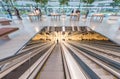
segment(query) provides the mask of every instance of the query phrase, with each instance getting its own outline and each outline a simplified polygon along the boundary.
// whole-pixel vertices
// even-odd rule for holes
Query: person
[[[57,45],[59,42],[57,38],[57,40]]]
[[[80,10],[78,9],[77,8],[76,13],[80,13]]]
[[[76,11],[76,9],[74,9],[73,8],[72,13],[75,13]]]
[[[86,19],[89,13],[89,10],[87,10],[85,17]]]
[[[15,6],[14,10],[15,8],[15,14],[18,18],[18,19],[22,20],[21,16],[20,15],[19,11]]]
[[[42,14],[41,9],[39,9],[40,15],[41,17]]]
[[[40,14],[41,16],[41,9],[37,8],[35,8],[35,12],[36,14]]]
[[[35,7],[34,13],[37,14],[39,14],[39,11],[37,7]]]
[[[35,14],[39,15],[38,16],[38,19],[40,19],[41,15],[41,9],[40,9],[36,7],[35,10]]]
[[[77,17],[73,15],[76,14],[76,9],[73,9],[70,15],[70,19],[71,21],[73,17],[73,19]]]
[[[73,9],[71,13],[74,13],[74,9]]]
[[[78,22],[79,21],[80,15],[80,10],[78,8],[76,11],[77,17]]]
[[[9,15],[9,16],[12,20],[12,14],[9,8],[8,7],[7,11]]]

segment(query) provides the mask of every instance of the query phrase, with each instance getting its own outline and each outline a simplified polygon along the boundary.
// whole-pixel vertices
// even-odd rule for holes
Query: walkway
[[[89,22],[90,18],[89,18],[86,20],[81,18],[80,21],[70,21],[70,17],[68,16],[61,16],[60,20],[54,21],[56,20],[50,20],[52,19],[48,16],[43,16],[41,21],[37,21],[31,22],[30,21],[28,17],[24,17],[22,21],[17,20],[13,20],[13,23],[12,21],[11,25],[4,26],[0,26],[0,28],[5,27],[19,27],[20,29],[20,30],[13,33],[8,36],[12,39],[8,40],[8,39],[6,40],[0,39],[0,60],[7,57],[14,55],[15,55],[16,52],[24,45],[37,33],[45,26],[62,26],[60,27],[69,26],[87,26],[96,31],[97,32],[98,32],[111,39],[117,43],[119,43],[120,45],[120,32],[119,27],[120,29],[119,22],[120,21],[108,20],[108,18],[105,18],[102,23],[94,22],[89,23],[91,22]]]

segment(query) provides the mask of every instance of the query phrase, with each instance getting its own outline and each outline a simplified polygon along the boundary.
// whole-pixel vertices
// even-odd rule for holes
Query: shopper
[[[7,11],[9,15],[9,16],[12,20],[12,14],[9,8],[8,7]]]
[[[21,16],[20,15],[19,11],[15,6],[14,10],[15,8],[15,14],[18,18],[18,19],[22,20]]]
[[[89,11],[88,9],[85,16],[86,19],[88,17]]]
[[[73,8],[72,13],[76,13],[76,9],[74,9]]]
[[[76,13],[80,13],[80,10],[78,9],[77,8]]]
[[[77,15],[76,20],[79,21],[80,15],[80,10],[78,9],[77,8],[76,13]]]
[[[35,7],[35,13],[37,14],[41,14],[41,10],[39,8]]]
[[[58,45],[59,41],[57,38],[57,43]]]
[[[42,14],[41,13],[41,9],[40,9],[36,7],[35,8],[35,14],[39,15],[38,16],[38,19],[40,19]]]

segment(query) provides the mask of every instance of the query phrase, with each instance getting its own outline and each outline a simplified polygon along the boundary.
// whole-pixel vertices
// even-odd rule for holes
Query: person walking
[[[35,8],[35,14],[39,15],[38,16],[38,21],[40,19],[42,14],[41,13],[41,9],[40,9],[36,7]]]
[[[80,10],[78,9],[77,8],[76,13],[77,15],[76,20],[79,21],[80,15]]]
[[[22,20],[21,16],[20,15],[19,11],[15,6],[14,10],[15,8],[15,14],[18,18],[18,19]]]
[[[57,43],[58,45],[59,41],[57,38]]]
[[[72,10],[72,13],[76,13],[76,8]]]
[[[11,20],[12,18],[12,14],[9,8],[8,7],[7,11],[9,15],[8,18],[9,16]]]
[[[85,15],[85,18],[87,18],[89,13],[89,11],[88,9]]]

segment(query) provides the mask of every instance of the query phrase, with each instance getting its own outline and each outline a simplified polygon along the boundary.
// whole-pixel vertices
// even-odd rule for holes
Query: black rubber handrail
[[[98,59],[102,61],[115,68],[120,70],[120,63],[117,62],[104,57],[97,54],[91,51],[84,48],[79,47],[75,45],[71,44],[73,46],[77,48],[85,53],[89,54],[89,55]]]
[[[2,60],[0,60],[0,65],[8,62],[13,60],[18,57],[22,56],[28,53],[31,53],[29,52],[24,51],[26,52],[22,53],[19,53],[10,57],[6,58]],[[26,51],[31,51],[35,49],[39,49],[37,48],[42,47],[40,46],[38,47],[33,48],[29,50]],[[53,45],[52,43],[51,45]],[[43,46],[43,45],[42,44],[42,46]]]
[[[21,65],[15,69],[13,70],[2,78],[3,79],[11,78],[12,79],[17,79],[28,69],[42,56],[51,46],[48,47],[41,51],[39,53],[32,57]],[[18,74],[18,72],[19,72],[19,73]],[[12,76],[11,77],[11,75],[12,75]],[[16,76],[13,76],[14,75]]]
[[[74,53],[71,49],[67,47],[67,49],[68,49],[70,53],[74,58],[80,66],[81,68],[82,66],[82,68],[88,76],[90,79],[100,79],[100,77],[93,71],[82,61],[79,57],[75,54]]]

